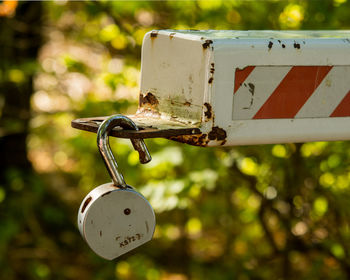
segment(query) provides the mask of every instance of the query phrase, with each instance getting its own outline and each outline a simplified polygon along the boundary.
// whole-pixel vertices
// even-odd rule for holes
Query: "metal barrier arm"
[[[141,82],[139,108],[135,115],[129,116],[140,128],[139,132],[114,129],[111,136],[127,138],[149,138],[162,137],[197,146],[223,146],[316,141],[350,140],[350,132],[348,128],[350,113],[350,31],[186,31],[160,30],[147,33],[143,41],[142,52]],[[72,127],[96,133],[99,124],[105,117],[73,120]]]

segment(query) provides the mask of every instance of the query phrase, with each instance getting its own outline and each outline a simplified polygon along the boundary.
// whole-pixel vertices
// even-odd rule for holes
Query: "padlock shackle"
[[[99,127],[97,133],[97,145],[109,173],[115,186],[122,188],[127,188],[123,175],[119,171],[118,166],[109,144],[109,134],[112,129],[117,126],[127,129],[138,130],[138,128],[132,120],[125,116],[118,114],[110,117],[103,121]],[[134,148],[139,154],[139,159],[141,163],[146,163],[150,161],[151,157],[143,139],[131,139]]]

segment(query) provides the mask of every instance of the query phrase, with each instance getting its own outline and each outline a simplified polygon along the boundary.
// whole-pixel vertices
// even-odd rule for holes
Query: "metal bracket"
[[[125,130],[120,127],[117,127],[112,130],[109,135],[114,137],[131,139],[160,138],[170,138],[178,136],[186,135],[190,135],[201,134],[200,129],[195,127],[191,128],[192,127],[165,128],[158,128],[156,127],[143,125],[143,124],[136,121],[139,131],[131,130]],[[96,133],[100,124],[108,117],[106,116],[104,117],[98,117],[84,118],[76,119],[71,122],[71,126],[77,129],[91,132]]]

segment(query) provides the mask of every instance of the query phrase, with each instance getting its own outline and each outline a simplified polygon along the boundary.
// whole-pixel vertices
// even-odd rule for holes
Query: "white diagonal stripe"
[[[298,112],[294,118],[302,118],[329,117],[345,96],[349,92],[350,88],[350,66],[334,66],[321,83],[315,91],[309,98],[303,106]]]
[[[234,95],[233,102],[233,120],[243,120],[252,119],[273,92],[283,79],[290,70],[292,68],[289,66],[257,66],[247,78],[241,86]]]

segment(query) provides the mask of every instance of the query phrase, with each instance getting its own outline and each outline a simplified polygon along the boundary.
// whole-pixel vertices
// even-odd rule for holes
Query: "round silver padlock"
[[[97,141],[100,152],[110,174],[113,182],[104,184],[92,190],[84,199],[79,209],[78,216],[78,226],[81,234],[92,250],[101,257],[110,260],[114,259],[151,240],[154,232],[156,223],[155,216],[153,209],[149,203],[142,195],[126,184],[122,175],[119,171],[108,141],[108,135],[111,129],[117,126],[137,130],[137,126],[127,117],[120,115],[115,115],[105,120],[100,126],[97,135]],[[151,160],[149,153],[142,139],[132,139],[134,147],[139,153],[141,162],[145,163]]]

